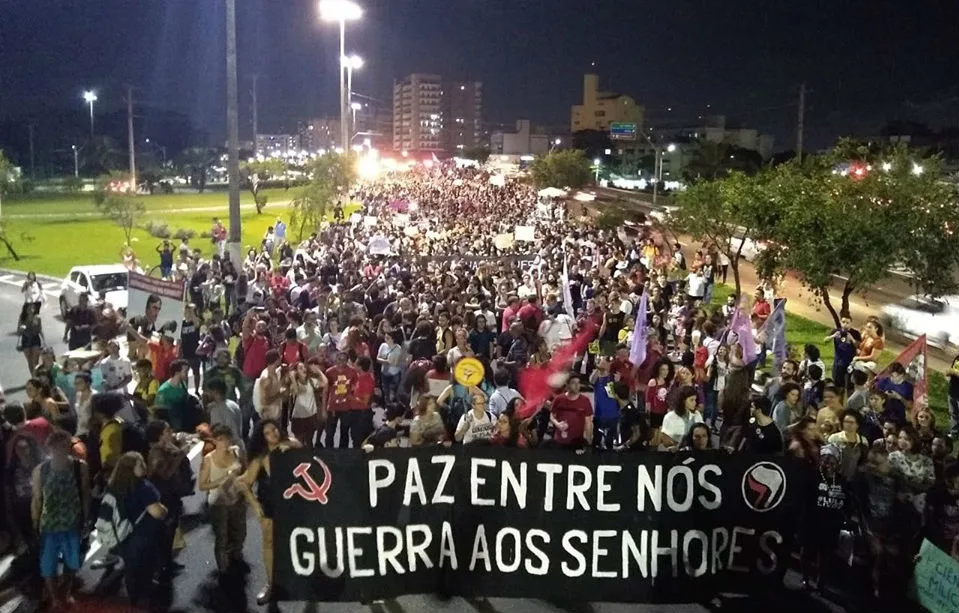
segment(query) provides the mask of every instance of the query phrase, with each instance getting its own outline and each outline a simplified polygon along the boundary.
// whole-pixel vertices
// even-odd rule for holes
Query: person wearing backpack
[[[67,607],[74,605],[72,593],[73,577],[81,566],[81,536],[90,500],[90,481],[86,463],[71,456],[72,439],[68,432],[56,429],[46,439],[51,458],[35,468],[32,477],[33,497],[31,503],[31,515],[39,535],[40,549],[40,573],[45,583],[52,610],[58,610],[62,601]],[[61,557],[64,565],[62,576],[57,572]]]
[[[98,535],[105,546],[118,548],[124,563],[124,580],[128,597],[133,607],[144,607],[149,601],[153,577],[161,556],[156,555],[157,543],[162,535],[167,510],[160,501],[160,494],[155,487],[147,478],[147,465],[142,455],[136,452],[126,452],[118,459],[109,480],[96,525]]]
[[[489,441],[493,435],[496,423],[496,419],[488,408],[487,396],[478,388],[472,386],[469,390],[471,404],[470,409],[461,415],[456,425],[454,437],[456,441],[466,444]]]
[[[175,571],[184,567],[174,561],[174,539],[183,511],[182,498],[194,494],[195,479],[185,450],[175,444],[172,430],[168,423],[161,420],[151,420],[147,425],[144,433],[146,441],[150,448],[147,458],[147,476],[160,494],[160,502],[167,510],[160,542],[158,546],[158,553],[161,558],[160,566],[161,576],[165,579],[171,578]]]

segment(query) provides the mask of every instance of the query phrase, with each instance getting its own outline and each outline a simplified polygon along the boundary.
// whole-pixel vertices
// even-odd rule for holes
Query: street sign
[[[632,122],[612,122],[610,125],[610,138],[614,140],[636,140],[637,134],[637,124]]]

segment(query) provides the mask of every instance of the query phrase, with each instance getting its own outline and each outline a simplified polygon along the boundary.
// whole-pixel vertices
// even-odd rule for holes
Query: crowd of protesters
[[[809,512],[798,527],[804,585],[817,590],[837,574],[828,569],[860,534],[876,597],[901,599],[922,536],[959,560],[959,474],[951,448],[959,423],[946,433],[923,403],[913,403],[913,387],[899,364],[879,378],[875,361],[884,344],[881,323],[870,320],[858,331],[848,319],[823,342],[834,344],[834,363],[826,365],[816,344],[794,349],[773,373],[767,330],[776,295],[769,287],[758,288],[749,303],[715,299],[729,262],[709,248],[685,253],[649,225],[603,230],[560,202],[542,201],[525,182],[493,179],[483,171],[437,164],[361,185],[344,200],[363,203],[355,214],[337,203],[334,223],[301,237],[279,219],[236,268],[224,256],[222,224],[214,220],[209,260],[185,241],[176,252],[168,242],[157,247],[162,276],[184,280],[189,301],[177,338],[148,314],[125,319],[110,306],[85,296],[66,316],[64,339],[75,352],[60,360],[42,343],[36,292],[26,290],[19,345],[31,363],[26,403],[5,403],[2,464],[4,544],[39,568],[47,601],[56,606],[72,603],[73,576],[80,568],[90,527],[103,512],[96,502],[109,493],[133,528],[102,563],[122,558],[128,596],[135,606],[148,606],[156,581],[171,581],[176,573],[182,498],[205,491],[216,565],[224,577],[249,571],[242,557],[248,509],[259,519],[266,577],[272,577],[271,452],[299,446],[337,448],[480,444],[616,452],[704,450],[792,455],[802,459],[813,476]],[[528,366],[546,367],[586,330],[588,345],[560,368],[564,380],[555,389],[531,393],[520,384]],[[453,369],[466,357],[480,361],[485,375],[473,386],[458,384]],[[752,343],[729,331],[737,311],[749,310]],[[191,474],[186,449],[201,442],[206,446],[198,474]],[[637,334],[646,339],[638,365],[631,362]],[[959,402],[959,371],[950,372],[951,393]],[[271,600],[269,582],[257,597],[261,605]],[[532,241],[520,240],[519,227],[532,229]],[[644,293],[646,318],[636,322]]]

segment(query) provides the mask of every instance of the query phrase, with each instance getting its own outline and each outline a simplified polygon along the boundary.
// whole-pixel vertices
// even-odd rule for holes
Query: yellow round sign
[[[456,382],[464,386],[469,387],[477,386],[483,381],[484,375],[484,366],[478,359],[471,357],[463,357],[454,365],[454,378]]]

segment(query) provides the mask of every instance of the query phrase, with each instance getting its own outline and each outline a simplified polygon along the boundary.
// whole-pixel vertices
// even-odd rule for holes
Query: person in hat
[[[838,544],[840,531],[847,517],[850,498],[848,494],[847,483],[840,470],[841,450],[836,445],[826,444],[819,451],[819,464],[816,477],[811,480],[811,488],[808,495],[814,500],[809,505],[800,529],[802,583],[805,588],[820,591],[823,586],[824,578],[832,576],[827,567]]]

